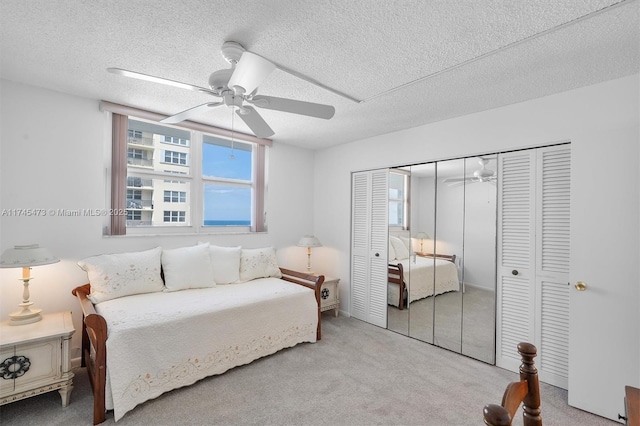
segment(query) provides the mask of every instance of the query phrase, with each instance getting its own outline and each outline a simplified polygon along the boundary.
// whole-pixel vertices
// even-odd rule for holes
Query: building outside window
[[[164,193],[164,202],[175,203],[181,202],[182,203],[186,202],[186,192],[182,191],[169,191],[165,190]]]
[[[127,141],[126,196],[124,206],[127,212],[126,228],[135,234],[144,234],[146,229],[167,228],[189,227],[191,232],[266,231],[264,208],[264,178],[266,146],[244,141],[232,140],[196,131],[131,117],[127,117]],[[176,203],[182,203],[179,210],[175,208]],[[171,144],[171,149],[167,150],[167,144]]]
[[[169,163],[183,165],[187,165],[187,153],[182,152],[170,151],[165,151],[164,154],[164,161],[165,163]]]
[[[185,211],[164,211],[164,213],[163,218],[164,222],[185,222],[186,215]]]

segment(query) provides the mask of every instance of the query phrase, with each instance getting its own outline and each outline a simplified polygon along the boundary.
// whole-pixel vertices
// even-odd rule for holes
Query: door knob
[[[585,291],[587,287],[587,285],[583,282],[579,281],[575,284],[575,288],[579,291]]]
[[[379,253],[375,253],[375,257],[379,257],[380,256]]]
[[[520,273],[518,271],[514,269],[513,271],[512,269],[512,275],[516,276]]]

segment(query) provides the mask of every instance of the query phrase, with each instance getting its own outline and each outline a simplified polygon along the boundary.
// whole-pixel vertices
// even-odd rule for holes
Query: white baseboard
[[[72,369],[76,368],[80,368],[81,366],[81,357],[76,357],[78,358],[72,358],[71,361],[71,367]]]

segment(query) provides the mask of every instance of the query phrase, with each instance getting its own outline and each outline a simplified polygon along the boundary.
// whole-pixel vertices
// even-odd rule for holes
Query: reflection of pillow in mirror
[[[412,249],[411,242],[410,238],[406,237],[399,237],[409,252],[410,254],[413,250]]]
[[[410,253],[406,246],[399,237],[391,236],[390,241],[392,245],[396,255],[396,259],[401,260],[409,258]]]
[[[392,244],[391,240],[389,240],[388,249],[388,261],[392,261],[396,259],[396,254]]]

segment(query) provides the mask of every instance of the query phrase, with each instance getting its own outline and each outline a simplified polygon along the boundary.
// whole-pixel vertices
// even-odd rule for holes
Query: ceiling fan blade
[[[107,71],[111,73],[138,79],[162,84],[174,87],[210,94],[216,96],[220,96],[216,92],[210,89],[176,81],[133,71],[117,68],[107,68]]]
[[[258,107],[313,117],[325,119],[329,119],[333,117],[335,113],[335,109],[333,106],[321,104],[276,97],[258,95],[247,101]]]
[[[228,82],[228,87],[234,90],[238,93],[243,89],[242,94],[247,94],[253,92],[267,77],[275,68],[274,64],[258,55],[245,51],[240,58],[231,77]]]
[[[472,178],[446,178],[442,181],[446,183],[459,182],[463,182],[472,180]]]
[[[188,109],[176,114],[166,118],[160,121],[160,122],[168,124],[172,124],[180,122],[186,120],[195,116],[202,112],[203,110],[221,105],[223,105],[223,102],[210,102]]]
[[[255,109],[249,106],[244,106],[240,109],[236,110],[236,114],[240,117],[256,136],[260,138],[266,138],[271,136],[275,133],[258,113]]]

